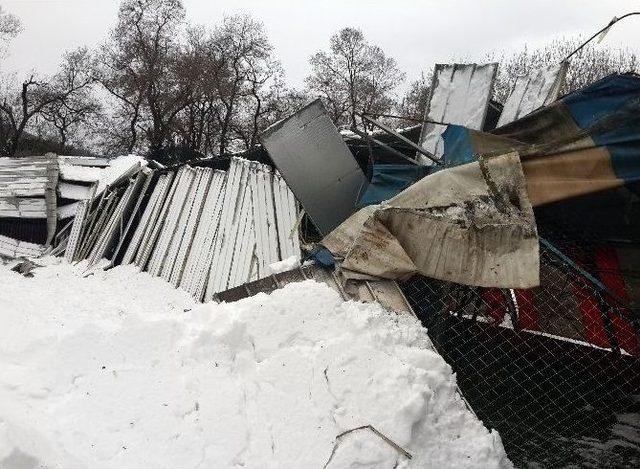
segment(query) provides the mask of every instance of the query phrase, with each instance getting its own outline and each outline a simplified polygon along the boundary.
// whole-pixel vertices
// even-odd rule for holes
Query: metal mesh
[[[545,228],[541,233],[551,238],[552,248],[541,246],[541,286],[531,290],[521,291],[476,288],[418,277],[402,284],[403,292],[427,328],[434,345],[455,371],[462,392],[485,425],[498,430],[511,460],[519,467],[640,467],[640,364],[638,342],[640,330],[637,311],[625,304],[624,292],[618,284],[622,277],[618,269],[610,267],[611,244]]]

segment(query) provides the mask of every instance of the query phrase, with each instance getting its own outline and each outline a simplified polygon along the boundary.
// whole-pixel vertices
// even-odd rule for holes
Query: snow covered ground
[[[425,331],[415,319],[386,312],[376,306],[342,301],[336,293],[324,285],[308,281],[231,304],[195,305],[188,295],[128,265],[82,278],[80,267],[54,264],[34,271],[34,278],[26,278],[0,265],[0,467],[13,469],[138,468],[376,468],[511,467],[497,433],[489,431],[467,410],[455,391],[455,378],[441,357],[430,350]],[[375,433],[365,429],[349,433],[335,442],[338,434],[368,424],[412,455],[411,460]]]

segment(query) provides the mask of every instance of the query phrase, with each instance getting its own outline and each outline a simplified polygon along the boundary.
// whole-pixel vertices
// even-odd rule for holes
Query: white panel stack
[[[198,300],[209,299],[216,293],[270,275],[269,265],[294,255],[300,256],[300,246],[295,227],[297,216],[297,203],[282,177],[273,175],[271,167],[233,157],[228,172],[204,168],[181,167],[176,173],[169,172],[160,175],[123,257],[123,264],[134,263],[155,276],[159,276],[187,291]]]
[[[160,217],[168,195],[171,189],[174,177],[174,173],[168,173],[160,175],[142,218],[138,226],[123,260],[123,264],[131,263],[135,260],[135,264],[143,268],[147,262],[156,239],[152,234],[163,221]]]
[[[187,257],[191,248],[197,227],[209,189],[214,171],[208,168],[196,168],[196,180],[192,188],[189,200],[189,210],[182,211],[186,216],[181,219],[182,231],[181,239],[179,244],[175,240],[172,247],[176,247],[176,253],[171,262],[169,272],[162,275],[175,286],[178,286],[182,277]]]
[[[208,276],[214,253],[213,247],[215,242],[225,197],[226,179],[226,173],[222,171],[215,171],[200,218],[180,283],[181,287],[199,299],[203,298]]]
[[[248,175],[248,162],[238,159],[232,159],[228,173],[222,213],[214,247],[214,256],[211,263],[205,299],[210,299],[214,293],[227,289],[233,256],[241,220],[241,211],[245,219],[248,215],[248,209],[245,198]]]
[[[195,178],[195,170],[188,166],[183,166],[178,172],[177,178],[173,186],[174,192],[166,211],[166,216],[160,230],[157,242],[150,260],[148,268],[148,272],[155,276],[160,276],[162,271],[163,264],[169,251],[171,243],[177,230],[181,215],[185,206],[188,194]]]
[[[280,257],[282,260],[287,259],[293,256],[299,256],[301,250],[299,238],[297,234],[297,226],[298,211],[296,199],[284,180],[277,172],[274,176],[273,186],[275,207],[275,215],[277,220],[278,242],[280,249]]]
[[[109,249],[114,243],[117,238],[119,232],[122,233],[125,221],[130,214],[132,205],[137,201],[137,197],[146,181],[148,175],[144,172],[140,171],[135,178],[130,181],[128,186],[123,195],[120,199],[116,208],[109,220],[105,228],[102,230],[97,242],[91,252],[89,259],[89,266],[93,265],[103,258]]]

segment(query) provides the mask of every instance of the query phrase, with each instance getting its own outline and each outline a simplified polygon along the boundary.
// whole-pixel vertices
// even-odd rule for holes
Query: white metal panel
[[[472,64],[440,64],[436,65],[425,112],[425,121],[423,125],[419,142],[422,147],[437,158],[441,158],[444,151],[442,135],[447,126],[428,122],[432,121],[461,125],[470,129],[479,130],[483,127],[497,69],[496,63],[482,65]],[[434,164],[431,160],[418,153],[417,158],[426,165]]]
[[[230,249],[226,252],[230,253],[229,272],[228,281],[220,287],[219,292],[245,283],[249,281],[251,264],[255,251],[255,235],[253,221],[253,207],[249,177],[247,177],[244,187],[244,196],[243,201],[238,218],[237,230],[229,245]],[[249,170],[247,176],[251,176]]]
[[[518,77],[514,87],[509,97],[505,103],[502,113],[498,121],[498,127],[509,123],[527,115],[538,109],[551,103],[556,100],[564,83],[569,63],[563,62],[559,64],[552,64],[539,70],[534,70],[527,75]]]
[[[214,173],[202,214],[200,223],[197,229],[193,247],[189,254],[185,271],[180,283],[181,287],[188,291],[198,300],[202,300],[208,279],[208,275],[214,254],[214,248],[225,196],[225,189],[227,181],[227,173],[219,170]]]
[[[171,275],[170,281],[174,286],[178,286],[183,275],[188,255],[193,246],[195,240],[196,230],[199,223],[204,223],[202,216],[205,201],[208,194],[214,172],[214,170],[207,168],[199,168],[201,176],[198,186],[195,190],[196,191],[192,209],[187,222],[183,239],[178,252]]]
[[[246,170],[245,165],[240,159],[232,158],[230,165],[225,192],[225,196],[218,231],[213,250],[213,256],[209,265],[210,271],[204,300],[210,300],[214,293],[225,289],[228,282],[231,258],[229,253],[237,235],[237,214],[241,207],[245,192],[243,179],[246,179]]]
[[[112,261],[116,261],[127,237],[139,212],[143,200],[147,192],[153,176],[153,171],[145,167],[138,174],[137,178],[138,178],[130,204],[133,205],[131,212],[127,214],[128,220],[125,229],[121,234],[118,244],[113,253]]]
[[[273,184],[275,207],[278,241],[280,253],[280,260],[284,260],[292,256],[300,256],[300,246],[298,236],[294,226],[297,222],[297,205],[295,198],[283,179],[277,173],[274,177]]]
[[[122,261],[123,266],[124,265],[132,263],[137,253],[145,233],[149,227],[154,209],[158,205],[161,192],[166,179],[167,175],[161,175],[158,179],[141,218],[128,246]],[[153,176],[149,176],[149,183]],[[141,195],[143,198],[145,190]]]
[[[167,252],[159,275],[169,282],[174,267],[177,255],[184,237],[187,224],[194,204],[196,192],[202,178],[201,168],[194,168],[190,174],[191,182],[187,188],[185,185],[184,202],[177,215],[177,222],[173,233],[169,239]]]
[[[230,167],[230,174],[234,175],[235,179],[232,183],[232,191],[224,195],[229,197],[228,203],[226,199],[221,226],[221,235],[219,248],[214,254],[218,255],[217,259],[214,258],[211,268],[209,288],[207,290],[207,295],[215,293],[226,289],[228,284],[238,233],[241,228],[241,213],[245,205],[246,190],[248,175],[248,162],[237,159],[233,159],[231,164],[235,167],[235,172]]]
[[[188,166],[184,166],[178,171],[183,174],[178,178],[176,191],[168,211],[167,216],[163,225],[149,265],[148,272],[155,276],[160,276],[162,271],[163,264],[169,251],[171,241],[178,227],[180,217],[187,200],[189,191],[195,176],[195,170]]]
[[[153,246],[155,242],[165,215],[165,206],[168,207],[169,200],[172,195],[173,182],[175,177],[175,173],[167,173],[159,177],[158,184],[161,188],[157,198],[157,202],[152,209],[140,242],[140,246],[135,256],[135,264],[142,268],[146,266]]]
[[[116,208],[101,233],[89,257],[89,266],[93,265],[105,256],[108,250],[113,244],[119,229],[122,230],[124,223],[124,219],[130,209],[132,204],[147,178],[146,174],[139,172],[136,178],[131,180],[127,188],[117,204]]]
[[[81,201],[78,206],[69,237],[67,241],[67,245],[65,251],[65,258],[69,263],[74,261],[79,243],[82,238],[87,220],[87,216],[92,203],[97,185],[95,184],[90,188],[92,189],[87,200]]]
[[[156,221],[153,226],[148,238],[142,248],[142,251],[138,265],[143,269],[150,271],[154,252],[157,246],[160,234],[165,223],[171,206],[181,179],[183,172],[179,170],[174,176],[168,187],[169,191],[162,204]]]

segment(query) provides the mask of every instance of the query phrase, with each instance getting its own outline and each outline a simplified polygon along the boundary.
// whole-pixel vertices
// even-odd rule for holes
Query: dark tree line
[[[403,97],[396,94],[405,77],[393,59],[377,46],[369,43],[359,29],[345,27],[330,38],[328,49],[314,54],[310,57],[311,72],[304,90],[291,89],[286,84],[283,69],[275,55],[262,23],[246,15],[227,16],[211,29],[187,24],[182,0],[122,0],[116,24],[106,41],[94,50],[83,48],[65,54],[58,72],[48,77],[32,74],[20,80],[3,74],[0,92],[0,156],[13,156],[27,153],[30,149],[26,142],[36,137],[51,143],[47,149],[58,152],[91,150],[106,155],[134,152],[144,153],[164,163],[200,157],[221,155],[256,147],[261,130],[300,107],[312,97],[321,97],[338,127],[362,126],[358,113],[381,116],[397,114],[408,118],[390,122],[404,126],[423,118],[432,72],[426,70],[419,79],[411,83]],[[636,56],[629,52],[589,46],[573,58],[563,93],[571,91],[612,72],[636,70],[638,65]],[[506,99],[517,76],[551,63],[557,63],[578,45],[577,40],[557,40],[540,49],[523,51],[497,60],[501,62],[494,94],[498,102]],[[0,8],[0,61],[21,28],[19,20]]]

